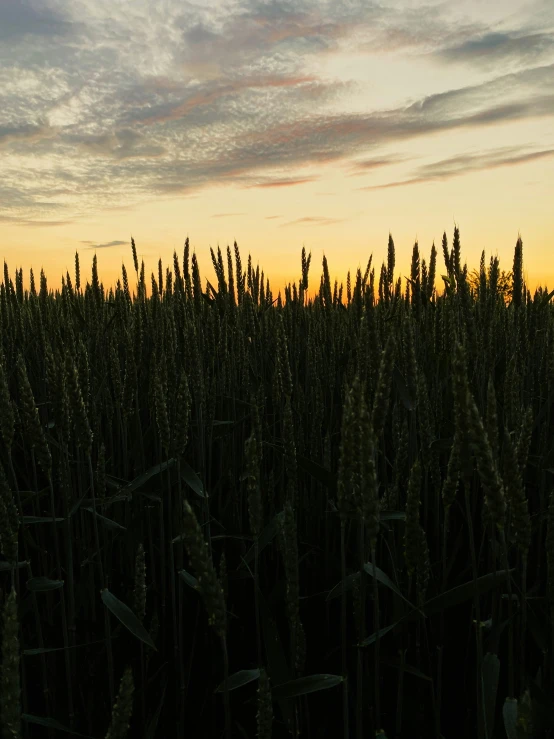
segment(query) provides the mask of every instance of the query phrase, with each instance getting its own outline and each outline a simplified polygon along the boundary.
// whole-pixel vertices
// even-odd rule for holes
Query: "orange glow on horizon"
[[[436,288],[443,292],[442,234],[446,232],[450,249],[455,223],[460,229],[462,257],[470,272],[479,268],[481,252],[499,257],[501,270],[511,271],[516,241],[520,233],[528,289],[554,282],[554,211],[552,207],[554,140],[554,57],[545,32],[554,22],[554,3],[543,0],[461,4],[398,0],[393,6],[356,4],[345,13],[341,4],[298,4],[293,13],[277,4],[210,1],[205,21],[199,22],[196,7],[170,0],[162,5],[138,3],[131,12],[93,0],[77,4],[59,0],[33,11],[26,3],[0,3],[0,37],[5,53],[0,61],[0,254],[12,271],[23,266],[26,285],[31,266],[37,282],[43,267],[50,287],[58,289],[67,270],[73,279],[75,250],[80,252],[83,280],[90,279],[92,255],[97,252],[99,276],[106,288],[114,287],[125,262],[132,285],[131,234],[145,263],[147,287],[160,259],[172,270],[174,249],[181,260],[186,236],[197,253],[202,279],[215,280],[209,250],[238,241],[244,269],[249,252],[270,281],[274,296],[301,276],[301,245],[312,254],[309,295],[318,292],[323,253],[327,257],[332,284],[364,269],[372,252],[376,291],[391,232],[396,248],[396,275],[409,275],[414,241],[428,264],[432,242],[437,250]],[[140,55],[132,45],[115,43],[120,38],[140,39]]]

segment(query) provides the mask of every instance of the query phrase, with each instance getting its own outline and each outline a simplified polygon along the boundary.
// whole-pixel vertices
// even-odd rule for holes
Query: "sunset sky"
[[[462,258],[477,269],[481,252],[499,256],[501,268],[511,270],[515,242],[521,233],[528,286],[554,285],[554,8],[553,0],[451,1],[390,0],[381,4],[360,0],[201,1],[165,0],[0,0],[0,256],[15,270],[45,270],[50,287],[57,288],[66,269],[74,276],[74,253],[79,249],[82,273],[89,279],[94,251],[105,287],[115,284],[123,261],[132,272],[131,234],[146,265],[147,283],[159,257],[169,266],[175,248],[181,259],[186,236],[198,256],[203,280],[213,278],[209,247],[224,249],[236,239],[245,265],[248,251],[269,277],[274,294],[301,275],[301,246],[312,252],[311,289],[318,288],[323,253],[327,256],[332,279],[344,280],[348,269],[364,268],[372,252],[377,282],[390,231],[395,242],[397,274],[407,275],[415,239],[427,261],[433,240],[438,250],[438,284],[444,267],[440,245],[444,230],[451,246],[454,224],[460,228]]]

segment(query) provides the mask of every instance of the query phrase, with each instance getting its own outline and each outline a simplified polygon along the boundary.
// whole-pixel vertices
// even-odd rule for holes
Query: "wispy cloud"
[[[131,242],[120,240],[115,240],[103,243],[81,242],[82,243],[89,243],[89,246],[87,248],[93,249],[97,249],[108,248],[116,246],[128,245]]]
[[[362,176],[375,169],[377,169],[404,161],[410,157],[396,155],[396,156],[377,157],[359,161],[352,163],[348,176]]]
[[[541,32],[531,33],[519,32],[515,33],[499,32],[489,32],[474,38],[468,38],[461,43],[439,49],[435,53],[438,58],[447,62],[461,62],[473,65],[496,65],[510,61],[516,61],[522,63],[535,63],[541,59],[551,55],[554,51],[554,34]]]
[[[470,171],[479,171],[495,169],[500,167],[513,166],[554,156],[554,149],[550,149],[531,152],[523,152],[527,147],[509,147],[486,152],[480,152],[472,154],[465,154],[441,160],[430,164],[424,165],[416,169],[413,176],[405,180],[389,182],[385,184],[357,188],[363,190],[373,190],[404,186],[444,180],[460,176]]]
[[[318,180],[318,177],[304,177],[300,178],[289,178],[277,179],[246,186],[248,187],[265,189],[266,188],[275,188],[290,187],[313,182]]]

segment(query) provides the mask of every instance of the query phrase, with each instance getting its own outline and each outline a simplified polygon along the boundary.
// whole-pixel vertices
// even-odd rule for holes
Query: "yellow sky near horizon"
[[[0,254],[12,271],[23,266],[26,284],[31,266],[37,278],[44,267],[50,288],[58,288],[67,269],[74,279],[74,253],[80,252],[82,279],[88,279],[94,252],[105,288],[115,285],[123,260],[132,274],[131,234],[145,262],[148,285],[159,258],[171,269],[174,248],[181,259],[186,236],[198,256],[202,279],[215,279],[209,251],[238,242],[244,267],[249,251],[269,279],[275,297],[287,282],[299,281],[302,245],[312,254],[310,293],[319,286],[322,255],[327,256],[332,280],[345,281],[347,271],[364,270],[371,253],[377,280],[391,231],[396,246],[396,276],[408,274],[415,239],[427,263],[433,240],[437,249],[437,287],[444,269],[441,245],[443,231],[451,246],[454,224],[460,228],[462,258],[471,270],[478,268],[481,251],[499,256],[501,269],[510,270],[518,233],[523,239],[525,275],[529,289],[554,284],[554,253],[550,245],[554,216],[549,196],[554,184],[554,4],[545,1],[509,0],[501,12],[472,1],[460,6],[450,0],[431,3],[395,1],[387,8],[367,2],[296,2],[253,0],[192,6],[169,0],[161,7],[152,3],[94,0],[26,0],[20,4],[0,4]]]

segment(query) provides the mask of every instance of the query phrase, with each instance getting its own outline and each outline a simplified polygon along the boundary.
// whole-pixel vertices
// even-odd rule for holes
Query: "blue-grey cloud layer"
[[[21,43],[25,38],[29,41],[36,37],[56,38],[66,36],[70,33],[72,24],[64,19],[63,13],[59,13],[54,7],[49,7],[46,3],[27,0],[0,0],[0,40],[10,42],[16,40]]]
[[[418,5],[398,0],[386,6],[364,0],[295,0],[247,0],[229,5],[200,4],[171,0],[158,4],[143,0],[0,0],[0,222],[30,225],[67,222],[109,207],[127,207],[153,197],[196,192],[207,186],[237,184],[247,187],[297,187],[316,178],[293,171],[298,166],[343,161],[349,174],[384,173],[388,165],[407,159],[400,149],[405,141],[421,136],[554,115],[554,4],[539,2],[540,24],[520,13],[518,27],[508,28],[453,14],[458,5],[449,0]],[[427,58],[432,64],[472,66],[481,81],[462,87],[457,86],[389,110],[370,109],[364,114],[341,113],[341,103],[357,91],[357,86],[307,73],[312,61],[343,49]],[[524,147],[519,150],[475,153],[475,160],[459,157],[414,171],[407,181],[383,183],[379,187],[442,178],[474,169],[521,162],[545,155],[550,146]]]

